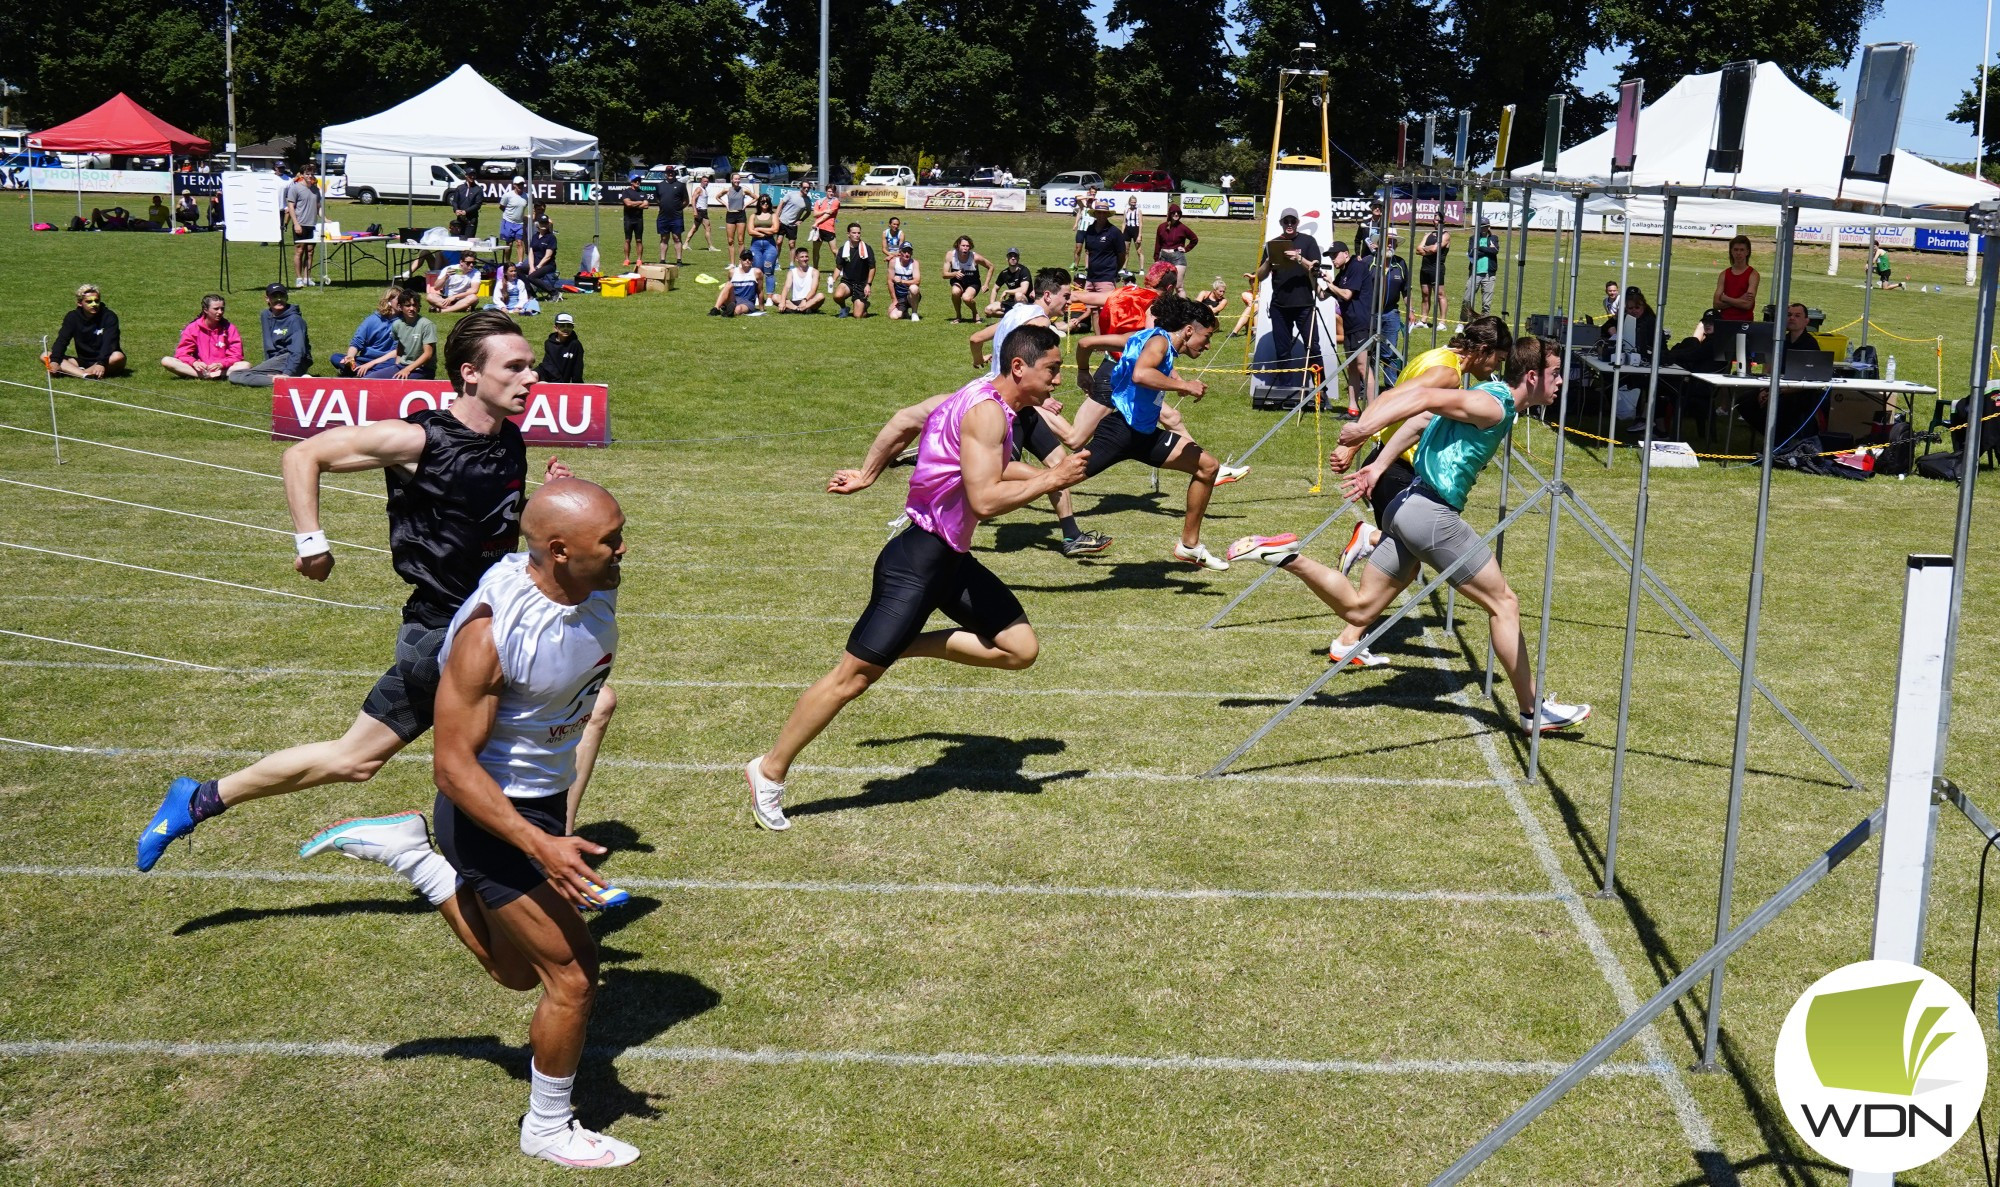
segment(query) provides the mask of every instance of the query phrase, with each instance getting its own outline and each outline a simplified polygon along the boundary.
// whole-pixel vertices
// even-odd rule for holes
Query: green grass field
[[[847,500],[820,493],[893,409],[971,378],[964,335],[935,291],[922,322],[710,318],[692,267],[676,293],[570,300],[621,443],[567,459],[620,496],[630,518],[619,711],[582,815],[635,904],[595,921],[607,970],[577,1096],[582,1116],[646,1152],[608,1182],[695,1184],[1425,1183],[1710,943],[1738,680],[1718,653],[1644,606],[1615,901],[1594,898],[1604,841],[1627,581],[1567,517],[1561,523],[1547,687],[1598,709],[1582,736],[1545,741],[1533,781],[1508,698],[1481,694],[1485,624],[1426,606],[1386,643],[1390,667],[1342,676],[1216,782],[1197,777],[1321,671],[1334,617],[1294,581],[1274,579],[1215,631],[1199,628],[1263,568],[1209,574],[1170,562],[1184,481],[1124,465],[1079,489],[1079,512],[1117,544],[1093,561],[1064,560],[1044,505],[981,529],[980,554],[1023,597],[1044,649],[1026,674],[901,665],[808,751],[791,785],[792,832],[754,830],[737,768],[770,741],[796,693],[838,656],[907,472]],[[131,872],[133,839],[173,774],[217,775],[267,750],[340,732],[387,658],[403,590],[382,554],[347,547],[325,588],[295,577],[264,394],[169,379],[154,365],[218,274],[215,238],[27,233],[24,200],[0,201],[10,295],[0,319],[0,676],[6,684],[0,783],[0,1183],[505,1184],[571,1179],[514,1151],[531,998],[493,987],[422,904],[374,865],[294,859],[297,844],[337,817],[430,805],[423,746],[370,782],[255,803],[205,825],[146,877]],[[1761,674],[1873,791],[1851,791],[1766,707],[1756,710],[1736,897],[1738,919],[1880,802],[1905,553],[1949,550],[1956,489],[1914,479],[1855,482],[1777,475]],[[1729,964],[1720,1074],[1694,1074],[1705,1000],[1696,995],[1497,1155],[1475,1183],[1540,1184],[1844,1183],[1790,1134],[1771,1084],[1771,1052],[1786,1009],[1819,975],[1868,953],[1873,850],[1846,864]],[[1656,476],[1651,562],[1733,647],[1741,645],[1757,472],[1711,467]],[[1969,573],[1949,774],[1991,810],[1999,799],[2000,574],[1981,547]],[[1206,541],[1314,526],[1339,504],[1333,483],[1314,495],[1315,425],[1284,429],[1213,503]],[[56,465],[36,352],[87,278],[122,316],[133,378],[57,385],[63,464]],[[1899,258],[1898,272],[1946,290],[1880,294],[1876,322],[1911,339],[1943,335],[1947,389],[1965,384],[1973,303],[1958,261]],[[1940,825],[1929,966],[1964,986],[1980,842],[1952,813]],[[1068,262],[1068,221],[1043,215],[909,216],[927,268],[961,228],[994,260],[1017,244],[1031,266]],[[1245,449],[1272,421],[1246,407],[1240,342],[1222,343],[1191,429],[1218,454]],[[379,477],[329,478],[324,521],[334,539],[385,544]],[[1621,533],[1629,533],[1637,466],[1571,448],[1570,480]],[[1838,323],[1860,314],[1859,252],[1828,279],[1823,248],[1799,251],[1798,291]],[[321,356],[343,344],[375,292],[363,283],[299,294]],[[1239,275],[1255,256],[1252,226],[1204,224],[1190,279]],[[1544,515],[1525,517],[1507,564],[1530,621],[1540,613]],[[230,307],[249,334],[276,252],[237,248]],[[1681,244],[1674,278],[1703,305],[1722,245]],[[1980,1158],[1970,1140],[1906,1184],[1974,1182]],[[1616,241],[1588,241],[1584,304],[1615,274]],[[1529,308],[1545,303],[1549,246],[1535,242]],[[1491,524],[1500,483],[1490,471],[1469,514]],[[569,261],[590,213],[558,208]],[[1545,468],[1550,433],[1516,433]]]

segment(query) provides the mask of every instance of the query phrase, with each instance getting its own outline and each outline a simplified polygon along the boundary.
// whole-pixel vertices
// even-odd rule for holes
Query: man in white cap
[[[524,176],[516,175],[500,200],[501,220],[499,237],[502,262],[525,262],[527,249],[526,227],[529,198],[526,192]]]
[[[584,383],[584,347],[576,333],[574,316],[567,312],[559,312],[554,319],[554,329],[545,341],[543,355],[534,368],[539,381],[545,383]]]

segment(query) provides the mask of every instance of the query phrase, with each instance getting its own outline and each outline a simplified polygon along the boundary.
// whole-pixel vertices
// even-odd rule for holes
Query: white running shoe
[[[299,850],[300,858],[310,858],[329,849],[352,858],[388,863],[392,858],[414,849],[431,847],[424,814],[414,810],[383,817],[355,818],[339,822],[308,840]]]
[[[1591,714],[1591,706],[1587,704],[1566,704],[1545,696],[1541,703],[1541,721],[1540,732],[1546,733],[1580,726]],[[1525,733],[1533,730],[1533,715],[1523,711],[1519,716],[1520,724]]]
[[[1171,554],[1178,560],[1213,571],[1225,571],[1230,567],[1228,561],[1211,554],[1203,544],[1198,543],[1191,548],[1176,542]]]
[[[620,1140],[583,1128],[572,1118],[564,1129],[554,1136],[531,1135],[527,1128],[528,1117],[522,1119],[520,1147],[523,1154],[573,1167],[590,1168],[623,1166],[634,1162],[641,1155],[637,1148]]]
[[[1368,649],[1364,648],[1348,656],[1344,666],[1360,668],[1372,668],[1386,666],[1389,662],[1388,658],[1380,656]],[[1337,635],[1330,644],[1328,652],[1328,660],[1335,663],[1340,662],[1341,655],[1345,648]]]
[[[783,831],[792,827],[782,811],[782,800],[786,785],[771,780],[761,772],[761,754],[746,764],[744,771],[751,792],[753,817],[760,827],[773,831]]]
[[[914,311],[911,311],[908,315],[907,320],[911,322],[920,322],[921,320],[920,315]]]
[[[1338,569],[1345,575],[1349,573],[1355,564],[1371,555],[1380,541],[1372,526],[1365,522],[1358,523],[1340,557]]]
[[[1223,464],[1218,467],[1218,474],[1214,484],[1220,485],[1233,483],[1239,481],[1249,473],[1250,467],[1246,465],[1242,466],[1235,466]]]
[[[1226,558],[1232,562],[1241,559],[1253,559],[1274,565],[1299,551],[1298,537],[1291,532],[1273,536],[1249,535],[1233,541],[1226,550]]]

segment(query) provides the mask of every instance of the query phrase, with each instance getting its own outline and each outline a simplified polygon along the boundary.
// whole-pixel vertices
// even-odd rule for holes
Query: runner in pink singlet
[[[925,420],[906,507],[911,526],[886,543],[875,565],[870,601],[851,632],[838,665],[801,695],[772,749],[745,765],[755,823],[773,831],[790,827],[782,806],[785,778],[797,754],[900,658],[933,658],[973,666],[1020,670],[1032,665],[1040,647],[1018,597],[969,551],[977,524],[1081,481],[1090,455],[1085,449],[1042,471],[1010,460],[1014,418],[1043,404],[1061,381],[1060,337],[1046,324],[1016,327],[1000,347],[1000,374],[976,379],[942,402]],[[957,628],[925,631],[930,616],[940,610]]]

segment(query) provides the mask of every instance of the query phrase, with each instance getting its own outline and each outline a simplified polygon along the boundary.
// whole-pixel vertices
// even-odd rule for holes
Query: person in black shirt
[[[47,358],[48,365],[62,375],[82,379],[101,379],[124,370],[125,356],[121,349],[119,318],[103,303],[100,291],[94,284],[83,284],[76,289],[76,307],[66,314]]]
[[[528,246],[528,254],[524,280],[540,297],[558,297],[562,290],[562,279],[557,269],[558,239],[550,221],[546,216],[536,218]]]
[[[545,341],[543,356],[535,368],[539,381],[546,383],[584,383],[584,348],[575,331],[574,316],[565,312],[557,314],[554,320],[554,330]]]
[[[1086,258],[1085,290],[1091,292],[1110,292],[1114,287],[1126,256],[1126,242],[1122,229],[1111,222],[1113,211],[1106,207],[1092,207],[1092,223],[1083,233],[1083,251]]]
[[[659,264],[667,264],[667,251],[670,239],[674,250],[674,263],[678,266],[682,264],[686,237],[684,212],[691,204],[688,188],[674,173],[669,172],[659,182],[655,195],[657,203],[656,227],[659,237]]]
[[[994,275],[995,300],[984,309],[985,316],[1002,316],[1015,304],[1028,299],[1028,290],[1033,278],[1031,272],[1021,262],[1019,248],[1010,248],[1007,254],[1007,265]]]
[[[469,177],[447,191],[446,200],[453,211],[452,227],[455,234],[467,239],[476,238],[478,233],[479,211],[485,200],[483,188]]]
[[[468,314],[454,327],[445,344],[446,371],[458,398],[445,410],[419,410],[405,418],[332,429],[294,444],[284,454],[287,497],[297,537],[296,571],[319,583],[331,577],[335,562],[319,513],[319,476],[331,470],[385,470],[392,567],[412,588],[396,638],[394,663],[373,687],[343,738],[288,748],[220,779],[176,778],[138,839],[137,867],[151,870],[172,841],[193,831],[199,822],[245,801],[333,783],[367,781],[393,756],[430,729],[439,674],[438,654],[453,616],[489,567],[517,548],[527,472],[526,448],[520,431],[508,418],[524,413],[530,386],[536,381],[532,349],[515,322],[501,311]],[[568,808],[572,818],[615,700],[607,687],[589,721]],[[571,476],[568,466],[551,456],[544,470],[548,480]]]
[[[1288,210],[1280,216],[1280,235],[1267,245],[1267,257],[1255,272],[1244,274],[1254,285],[1268,276],[1272,279],[1270,311],[1275,350],[1271,367],[1293,373],[1296,386],[1305,386],[1302,369],[1305,354],[1311,350],[1310,326],[1315,305],[1315,286],[1323,255],[1313,237],[1298,233],[1299,216]],[[1289,240],[1291,245],[1280,260],[1269,258],[1268,249],[1280,240]],[[1333,258],[1336,265],[1344,261],[1348,252],[1344,244],[1333,244]]]

